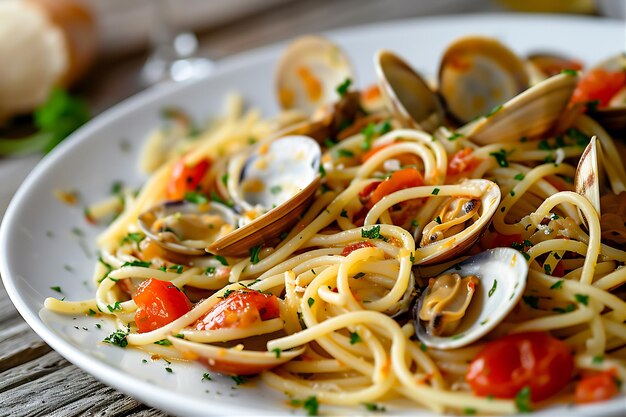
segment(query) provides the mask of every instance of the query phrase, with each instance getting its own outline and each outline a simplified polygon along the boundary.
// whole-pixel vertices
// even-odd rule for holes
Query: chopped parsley
[[[310,297],[309,297],[307,301],[309,307],[310,307],[314,304],[315,300],[314,298]]]
[[[543,150],[552,150],[552,148],[546,139],[542,139],[539,143],[538,145],[538,149]]]
[[[227,266],[228,266],[228,261],[224,257],[219,255],[215,255],[215,259],[219,261],[222,265]]]
[[[516,180],[521,181],[525,178],[525,175],[522,173],[520,173],[514,176],[515,181]]]
[[[477,411],[476,409],[468,407],[469,408],[464,408],[463,411],[464,415],[475,415]]]
[[[442,221],[440,216],[437,216],[434,220],[436,223],[441,224],[442,224]]]
[[[494,279],[493,285],[492,286],[488,293],[488,297],[491,297],[494,293],[496,291],[497,285],[497,280]]]
[[[555,290],[557,289],[561,289],[563,285],[564,281],[565,280],[560,280],[550,286],[550,289]]]
[[[507,153],[505,149],[501,149],[500,151],[496,152],[491,152],[489,155],[494,157],[500,167],[505,167],[503,168],[509,167],[509,164],[507,160]]]
[[[210,201],[209,200],[206,195],[203,194],[198,192],[189,191],[185,193],[184,199],[189,202],[195,204],[206,204]]]
[[[455,132],[446,139],[449,141],[453,141],[464,136],[464,135],[457,132]]]
[[[525,295],[522,297],[525,304],[534,309],[538,309],[539,297],[532,295]]]
[[[352,345],[358,343],[363,341],[357,332],[350,332],[350,344]]]
[[[216,268],[212,266],[210,266],[205,269],[205,274],[207,275],[211,275],[215,273],[216,272]]]
[[[126,330],[118,330],[114,332],[105,338],[103,342],[115,345],[124,348],[128,345],[127,337],[131,328],[128,326]]]
[[[604,356],[602,355],[597,355],[592,358],[592,363],[595,364],[601,364],[604,360]]]
[[[282,187],[279,185],[275,185],[270,188],[270,193],[275,195],[280,193],[282,191]]]
[[[202,378],[201,380],[204,381],[204,380],[211,381],[212,379],[209,373],[203,373]]]
[[[56,292],[61,293],[62,293],[62,290],[60,286],[52,286],[54,287],[50,287],[50,289]]]
[[[107,310],[108,308],[109,312],[122,311],[121,302],[117,301],[116,301],[113,306],[109,305],[107,305]]]
[[[165,368],[166,372],[170,373],[174,373],[173,372],[172,368],[168,366],[168,367]]]
[[[386,410],[386,408],[375,403],[363,403],[364,407],[369,411],[378,412],[385,412]]]
[[[509,193],[511,196],[515,196],[515,191],[514,190],[510,190],[510,193]]]
[[[161,339],[163,340],[159,340],[155,342],[154,343],[154,344],[164,346],[171,346],[172,344],[172,342],[167,339]]]
[[[552,309],[552,311],[562,314],[572,312],[576,309],[576,306],[572,303],[570,303],[564,308],[557,307]]]
[[[337,152],[337,156],[340,157],[345,157],[347,158],[354,157],[354,153],[352,151],[345,149],[338,149]]]
[[[551,270],[551,265],[546,263],[545,265],[544,263],[544,270],[547,275],[551,275],[552,269]]]
[[[577,146],[585,148],[589,143],[591,139],[590,137],[589,137],[579,130],[575,128],[571,128],[567,130],[567,135],[573,139],[575,140]]]
[[[129,233],[125,236],[122,239],[120,243],[122,245],[126,243],[131,243],[133,242],[138,244],[145,239],[145,235],[139,232],[134,232],[136,233]]]
[[[422,343],[420,343],[420,350],[424,352],[426,352],[428,348],[426,344]]]
[[[348,214],[346,210],[344,208],[341,212],[340,216],[346,218],[348,218]]]
[[[257,264],[259,261],[259,253],[261,249],[261,245],[259,245],[249,249],[251,263],[253,264]]]
[[[532,412],[531,403],[531,399],[530,401],[531,396],[530,387],[526,386],[516,394],[515,399],[515,404],[519,412],[524,413],[528,413]]]
[[[229,297],[231,293],[235,292],[235,290],[229,289],[227,289],[223,294],[221,298],[225,299]]]
[[[168,270],[172,270],[179,274],[181,274],[183,271],[183,266],[181,265],[173,265],[169,267]]]
[[[319,404],[315,396],[310,396],[305,400],[291,399],[290,404],[293,406],[302,406],[307,412],[307,416],[317,416],[319,411]]]
[[[128,266],[137,267],[144,267],[146,268],[151,266],[151,262],[147,261],[141,261],[137,260],[135,261],[130,262],[126,262],[121,266],[124,267]]]
[[[580,294],[575,294],[575,300],[580,303],[585,305],[586,306],[588,305],[589,297],[588,295]]]
[[[576,76],[578,75],[578,71],[573,69],[566,68],[561,70],[561,74],[566,74],[572,76]]]
[[[380,239],[385,240],[384,235],[383,237],[380,233],[380,225],[376,225],[369,229],[370,230],[365,230],[365,228],[364,227],[361,231],[361,237],[371,239]]]
[[[90,308],[88,311],[88,315],[90,316],[94,316],[98,313],[96,311]]]
[[[229,177],[229,175],[230,174],[226,173],[222,175],[221,180],[223,185],[226,186],[227,186],[228,181]]]
[[[232,201],[228,201],[224,200],[221,196],[214,191],[211,191],[210,196],[211,201],[212,201],[225,205],[229,207],[234,207],[234,203]]]
[[[235,376],[231,376],[232,380],[237,384],[235,385],[242,385],[246,383],[247,381],[245,377],[238,375],[233,375]]]
[[[353,81],[349,78],[346,78],[341,84],[336,87],[336,90],[340,97],[344,97]]]
[[[354,279],[358,279],[364,276],[366,274],[362,272],[360,272],[353,276]]]
[[[434,188],[432,192],[430,193],[433,195],[438,195],[440,191],[440,189],[438,188]]]
[[[276,357],[276,358],[280,358],[281,354],[281,352],[282,352],[280,348],[276,348],[272,349],[272,353],[273,351],[274,353]]]
[[[323,164],[320,163],[319,168],[319,172],[321,176],[321,177],[325,177],[326,176],[326,172],[324,167]]]
[[[492,116],[502,109],[503,107],[502,105],[498,105],[491,109],[491,110],[483,117],[488,118]]]
[[[388,119],[377,125],[373,123],[369,123],[361,132],[364,136],[364,140],[360,145],[362,149],[366,151],[371,149],[372,142],[374,138],[374,135],[382,135],[392,130],[392,126]]]
[[[414,253],[413,251],[410,256],[410,262],[413,263],[415,262],[415,258]]]

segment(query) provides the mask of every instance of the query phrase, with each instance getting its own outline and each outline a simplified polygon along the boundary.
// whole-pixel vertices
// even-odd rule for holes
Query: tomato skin
[[[354,251],[358,249],[369,247],[373,247],[376,246],[371,243],[372,242],[365,241],[361,241],[363,242],[358,242],[347,246],[342,250],[341,255],[342,256],[347,256]]]
[[[485,396],[492,395],[498,398],[513,398],[525,385],[530,387],[532,401],[540,401],[555,394],[566,386],[570,380],[574,365],[573,356],[568,345],[545,332],[526,332],[528,333],[511,334],[487,344],[471,363],[465,377],[475,394],[479,396]]]
[[[616,372],[614,368],[606,371],[584,377],[579,381],[577,382],[575,392],[575,401],[580,404],[598,402],[607,400],[615,396],[619,391],[616,380]]]
[[[392,173],[390,177],[381,182],[371,195],[370,202],[373,205],[380,201],[384,197],[397,191],[408,188],[424,185],[424,181],[420,172],[413,168],[405,168]]]
[[[597,68],[587,72],[579,82],[573,94],[571,102],[576,103],[584,103],[595,100],[599,100],[599,107],[603,107],[607,106],[612,97],[622,88],[626,85],[626,71],[621,71],[611,72],[601,68]]]
[[[447,175],[451,176],[455,176],[467,171],[471,171],[479,165],[481,161],[480,159],[473,156],[473,148],[467,147],[455,153],[451,159],[448,164]]]
[[[143,282],[138,288],[133,298],[138,307],[135,316],[135,322],[140,333],[152,331],[162,327],[177,319],[187,313],[190,309],[190,303],[186,296],[179,289],[169,282],[159,280],[151,278]]]
[[[239,290],[232,293],[214,305],[207,313],[196,322],[196,329],[201,330],[209,330],[225,328],[245,328],[259,322],[280,317],[278,298],[273,295],[250,290]]]
[[[210,167],[210,163],[208,159],[202,159],[196,164],[192,166],[187,165],[184,157],[178,161],[174,167],[166,189],[167,198],[171,200],[182,200],[187,192],[196,190]]]

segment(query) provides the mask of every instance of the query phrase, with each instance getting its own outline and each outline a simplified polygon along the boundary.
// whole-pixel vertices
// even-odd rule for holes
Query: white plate
[[[114,181],[121,180],[131,186],[138,186],[145,180],[136,169],[139,150],[146,134],[159,123],[159,109],[169,105],[178,105],[189,111],[196,120],[203,120],[220,111],[225,93],[240,91],[249,103],[261,108],[264,114],[274,114],[277,109],[272,89],[274,63],[282,47],[278,45],[225,60],[211,78],[188,84],[162,87],[148,91],[130,99],[99,116],[61,145],[35,168],[16,194],[5,216],[0,233],[0,272],[10,297],[27,322],[45,341],[66,358],[105,383],[129,394],[148,404],[178,415],[274,415],[295,413],[286,404],[284,395],[263,387],[258,383],[236,387],[230,378],[213,377],[213,381],[202,381],[203,369],[197,364],[172,363],[173,373],[166,373],[164,361],[141,363],[145,355],[132,349],[120,349],[99,342],[112,330],[112,324],[93,318],[60,316],[41,309],[44,297],[57,295],[49,287],[60,286],[68,300],[92,298],[95,290],[89,281],[95,260],[95,240],[98,230],[85,224],[81,208],[69,208],[53,198],[52,189],[78,189],[84,201],[93,202],[107,195]],[[359,85],[368,85],[374,81],[372,58],[377,49],[386,48],[399,52],[420,70],[433,75],[444,47],[456,37],[467,34],[483,34],[497,37],[521,54],[539,50],[555,50],[593,62],[619,51],[624,46],[623,28],[618,22],[587,18],[566,18],[555,16],[527,16],[490,15],[436,18],[388,23],[333,32],[328,35],[345,48],[357,68]],[[560,415],[625,415],[626,405],[623,397],[600,405],[562,409]],[[401,405],[387,407],[390,413],[402,413]],[[338,413],[342,411],[322,405],[322,412]],[[362,407],[342,412],[367,414]],[[81,238],[70,231],[77,227],[85,233]],[[404,409],[414,415],[431,415],[425,412]],[[130,143],[130,150],[122,151],[122,142]],[[538,414],[547,415],[558,411],[553,409]],[[97,329],[95,323],[101,323],[103,329]]]

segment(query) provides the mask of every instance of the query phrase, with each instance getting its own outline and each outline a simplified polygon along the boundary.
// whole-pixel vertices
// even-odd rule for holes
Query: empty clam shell
[[[279,61],[276,73],[276,82],[277,94],[282,109],[298,109],[310,115],[319,106],[333,102],[341,98],[336,88],[348,79],[354,81],[354,74],[347,56],[336,44],[321,36],[304,36],[295,40],[287,47]]]
[[[485,145],[500,142],[516,141],[523,137],[531,138],[540,136],[553,127],[562,115],[569,102],[578,80],[578,75],[563,73],[549,78],[535,85],[508,101],[500,107],[493,110],[485,116],[458,129],[459,132],[480,145]]]
[[[401,58],[392,52],[385,50],[379,50],[375,57],[375,67],[381,90],[391,113],[398,117],[406,127],[432,132],[444,122],[444,109],[438,96],[433,92],[424,79]]]
[[[187,255],[205,255],[205,247],[233,230],[237,224],[238,216],[229,208],[217,202],[201,204],[195,204],[185,200],[179,201],[170,201],[156,206],[144,212],[138,216],[138,224],[143,233],[160,246],[170,251]]]
[[[546,52],[542,53],[535,53],[528,55],[528,62],[545,78],[561,73],[564,70],[573,70],[578,71],[582,69],[583,67],[582,63],[578,60],[554,53],[549,53]]]
[[[601,173],[599,163],[602,157],[600,144],[594,135],[583,152],[576,170],[574,182],[576,192],[589,200],[599,215],[601,214],[600,197],[600,191]]]
[[[175,337],[169,335],[168,339],[172,342],[173,347],[184,354],[188,359],[197,360],[212,371],[227,375],[249,375],[256,374],[275,367],[287,362],[303,353],[304,348],[293,350],[283,351],[278,355],[274,352],[243,350],[236,348],[227,348],[192,342]]]
[[[444,272],[440,276],[458,274],[461,278],[475,276],[471,284],[456,288],[457,292],[444,291],[444,297],[431,292],[431,285],[427,288],[414,306],[413,313],[414,323],[418,339],[426,345],[438,349],[453,349],[468,345],[486,335],[505,319],[519,301],[525,289],[528,271],[528,267],[522,254],[512,248],[495,248],[469,258]],[[451,316],[459,323],[454,323],[453,330],[443,335],[436,336],[427,329],[432,323],[426,323],[420,317],[423,308],[430,309],[431,321],[438,322],[448,320],[446,313],[459,313]],[[435,323],[440,328],[448,323]]]
[[[517,95],[528,87],[529,83],[528,77],[524,63],[517,55],[497,40],[479,36],[471,36],[462,38],[452,43],[444,53],[439,70],[439,78],[440,92],[444,99],[449,113],[461,122],[465,123],[479,116],[486,114],[492,109]]]
[[[480,202],[470,209],[464,207],[465,214],[475,212],[473,216],[459,225],[453,221],[455,227],[461,227],[460,231],[450,236],[441,238],[416,249],[414,265],[430,265],[444,262],[459,256],[472,247],[489,225],[501,199],[500,187],[492,181],[480,179],[465,180],[461,185],[469,190],[480,189],[481,195],[477,200]],[[439,218],[439,226],[446,226],[446,220]],[[470,205],[473,199],[468,199]],[[449,199],[443,203],[448,204]],[[424,236],[422,232],[422,241]]]

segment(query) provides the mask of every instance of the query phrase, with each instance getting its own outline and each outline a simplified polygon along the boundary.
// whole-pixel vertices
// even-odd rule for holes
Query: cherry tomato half
[[[280,317],[278,298],[273,295],[250,290],[238,290],[233,292],[217,303],[208,311],[206,315],[199,319],[196,324],[197,330],[208,330],[226,328],[245,328],[259,322]]]
[[[574,364],[573,357],[568,345],[545,332],[529,332],[509,335],[489,343],[474,359],[471,363],[465,377],[475,394],[481,396],[492,395],[499,398],[513,398],[524,387],[529,386],[532,401],[539,401],[547,398],[555,394],[566,386],[570,380]]]
[[[626,71],[621,71],[611,72],[602,68],[598,68],[587,72],[579,82],[573,94],[572,99],[572,103],[584,103],[596,100],[599,100],[599,107],[603,107],[607,106],[612,97],[622,88],[626,85]]]
[[[365,241],[361,241],[363,242],[359,242],[346,246],[342,251],[341,256],[347,256],[354,251],[358,249],[369,247],[373,247],[376,246],[371,243],[372,242]]]
[[[148,332],[157,329],[179,318],[190,310],[190,303],[186,296],[175,286],[169,282],[155,279],[148,279],[139,286],[133,299],[138,307],[135,314],[135,320],[139,333]]]
[[[397,191],[408,188],[424,185],[424,181],[420,172],[413,168],[405,168],[392,173],[390,177],[381,182],[371,195],[370,201],[372,205],[377,203],[384,197]]]
[[[473,155],[473,148],[468,147],[459,151],[453,155],[449,162],[447,172],[448,175],[453,176],[458,175],[464,172],[470,171],[477,167],[480,164],[481,160]]]
[[[589,403],[603,401],[607,400],[615,396],[619,391],[616,379],[616,373],[615,369],[612,369],[592,375],[586,376],[576,384],[575,395],[575,399],[576,403]]]
[[[188,166],[183,156],[175,165],[168,183],[166,190],[168,199],[175,200],[180,200],[184,198],[186,193],[190,191],[195,191],[200,184],[203,178],[210,167],[210,163],[208,159],[203,159],[193,166]]]

